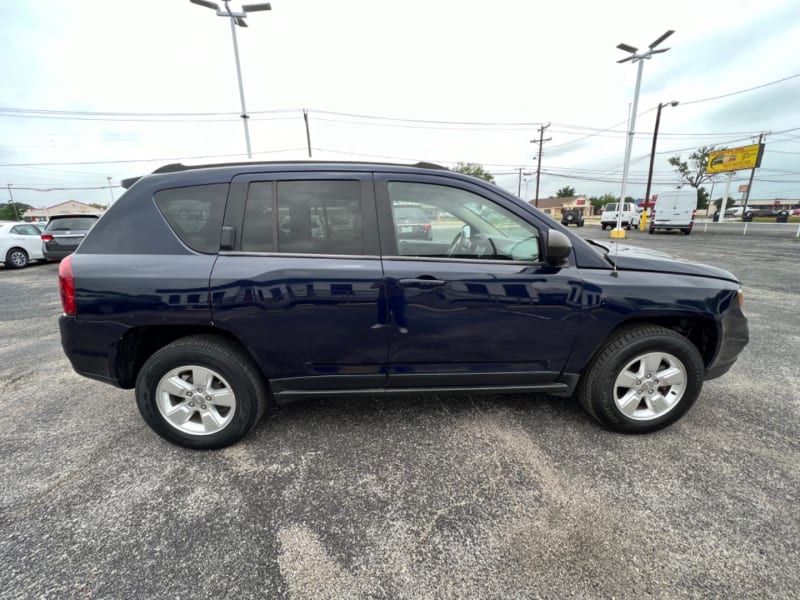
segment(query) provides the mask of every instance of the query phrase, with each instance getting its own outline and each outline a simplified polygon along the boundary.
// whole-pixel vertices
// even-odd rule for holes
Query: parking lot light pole
[[[245,19],[248,12],[263,11],[271,11],[271,3],[243,5],[241,11],[232,11],[229,4],[230,0],[222,0],[224,4],[224,10],[220,9],[217,3],[206,0],[190,0],[190,2],[216,11],[217,16],[228,18],[230,22],[236,69],[238,81],[241,106],[241,117],[243,121],[245,135],[247,154],[248,158],[252,158],[252,154],[248,122],[249,116],[246,109],[236,30],[236,26],[247,27]]]
[[[668,30],[648,46],[647,50],[639,53],[637,48],[624,43],[617,44],[617,48],[631,54],[627,57],[616,62],[620,63],[631,62],[638,63],[637,76],[626,145],[620,199],[618,205],[616,226],[611,232],[611,238],[625,238],[625,233],[621,226],[622,220],[622,207],[624,207],[628,173],[629,169],[638,103],[644,60],[650,60],[654,54],[666,52],[670,48],[654,49],[675,32],[672,30]]]

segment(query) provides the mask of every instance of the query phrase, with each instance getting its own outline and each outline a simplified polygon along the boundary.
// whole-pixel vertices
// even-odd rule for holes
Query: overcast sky
[[[654,176],[656,190],[678,182],[666,159],[706,144],[732,147],[749,144],[759,132],[767,132],[765,155],[750,198],[800,198],[800,76],[800,38],[800,9],[796,0],[701,2],[596,1],[348,0],[274,0],[271,11],[250,14],[247,28],[237,30],[255,160],[295,159],[307,157],[302,108],[309,109],[314,159],[457,162],[480,162],[497,175],[499,185],[516,192],[518,167],[534,172],[538,123],[550,123],[542,161],[541,198],[568,184],[586,195],[619,194],[628,110],[634,93],[636,66],[615,63],[626,55],[615,47],[620,41],[642,49],[668,29],[677,31],[663,46],[672,49],[645,62],[628,194],[643,198],[657,103],[678,100],[680,105],[663,109]],[[148,172],[168,162],[204,163],[246,158],[229,24],[210,10],[183,0],[41,0],[0,4],[0,185],[12,184],[14,199],[40,207],[70,199],[106,203],[120,194],[119,179]],[[786,78],[784,82],[715,100],[690,103]],[[84,187],[88,190],[32,191],[23,188]],[[535,177],[528,177],[527,196],[534,197]],[[732,196],[747,176],[737,173]],[[713,197],[721,196],[725,184],[717,183]]]

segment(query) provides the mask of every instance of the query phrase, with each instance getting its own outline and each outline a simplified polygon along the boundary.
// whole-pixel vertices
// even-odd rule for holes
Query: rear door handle
[[[398,282],[399,287],[404,288],[420,288],[424,289],[437,287],[445,285],[446,281],[442,280],[423,278],[410,278],[406,279],[399,279]]]

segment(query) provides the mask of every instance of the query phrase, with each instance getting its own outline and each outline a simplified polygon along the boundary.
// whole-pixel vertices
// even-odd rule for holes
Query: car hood
[[[606,256],[620,270],[634,270],[680,274],[710,277],[727,280],[738,283],[738,279],[731,272],[712,266],[683,260],[660,251],[627,245],[614,242],[593,240],[593,242],[609,250]]]

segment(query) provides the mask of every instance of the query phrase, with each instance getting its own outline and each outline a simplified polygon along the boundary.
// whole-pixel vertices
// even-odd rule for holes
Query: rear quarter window
[[[155,193],[155,202],[159,210],[175,233],[183,243],[195,251],[205,253],[218,253],[220,243],[220,235],[228,187],[227,183],[206,185],[163,190]]]

